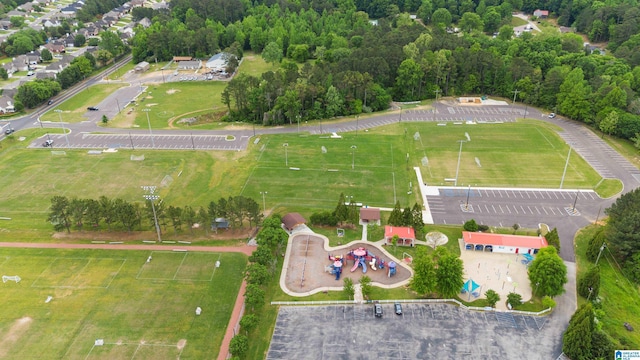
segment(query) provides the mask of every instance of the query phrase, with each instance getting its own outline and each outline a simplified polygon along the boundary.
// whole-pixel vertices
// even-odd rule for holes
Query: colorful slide
[[[353,272],[357,269],[359,265],[359,261],[357,259],[354,263],[354,265],[351,269],[350,271]]]

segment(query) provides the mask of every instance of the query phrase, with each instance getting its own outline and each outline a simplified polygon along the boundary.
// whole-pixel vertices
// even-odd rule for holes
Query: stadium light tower
[[[150,122],[149,113],[149,111],[152,109],[147,108],[146,109],[142,109],[142,111],[146,113],[150,135],[151,136],[152,148],[155,148],[154,139]]]
[[[460,145],[458,158],[455,177],[454,186],[457,186],[459,171],[460,164],[461,158],[462,145],[468,141],[466,140],[458,140],[459,143],[460,141]]]
[[[68,148],[70,148],[69,140],[68,139],[68,135],[61,117],[62,110],[58,109],[57,109],[53,111],[59,114],[59,122],[61,125],[63,129],[63,133],[64,132],[67,145]]]
[[[154,221],[158,239],[158,243],[161,243],[161,235],[160,228],[158,223],[157,214],[155,208],[154,202],[160,198],[155,192],[156,192],[156,186],[142,186],[141,188],[147,192],[147,193],[142,196],[147,200],[151,202],[152,209],[154,217]]]

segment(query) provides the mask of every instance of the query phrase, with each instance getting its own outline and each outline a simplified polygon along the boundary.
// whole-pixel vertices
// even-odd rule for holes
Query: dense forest
[[[175,55],[207,56],[226,49],[241,57],[243,49],[260,53],[269,62],[282,62],[279,71],[265,73],[261,77],[239,76],[232,80],[223,94],[223,101],[230,107],[229,119],[269,124],[292,123],[379,110],[388,107],[389,100],[412,101],[444,96],[483,94],[513,98],[516,92],[516,101],[548,109],[628,139],[637,139],[640,132],[640,68],[629,58],[587,51],[580,35],[549,29],[535,35],[527,32],[516,38],[510,25],[512,9],[547,8],[560,15],[559,21],[569,21],[562,4],[479,1],[423,1],[417,8],[418,20],[398,11],[415,9],[417,5],[412,0],[398,4],[382,0],[367,2],[349,0],[290,4],[286,2],[249,5],[240,1],[235,8],[224,1],[179,0],[171,2],[171,14],[156,13],[152,26],[137,33],[133,42],[134,61],[154,59],[166,60]],[[377,1],[384,2],[387,13],[377,14],[372,8]],[[448,28],[454,22],[463,32],[455,33]],[[616,24],[623,27],[626,16],[620,15]],[[635,28],[626,43],[639,36]],[[374,22],[369,20],[377,15],[387,15]]]

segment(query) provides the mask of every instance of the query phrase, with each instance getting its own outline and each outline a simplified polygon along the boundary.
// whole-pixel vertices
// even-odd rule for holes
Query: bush
[[[472,232],[477,232],[479,227],[478,226],[478,225],[474,219],[472,219],[465,222],[463,226],[464,230]]]
[[[486,299],[490,307],[495,307],[495,305],[500,299],[500,298],[499,294],[495,291],[491,289],[490,289],[485,292]]]
[[[338,220],[332,212],[326,211],[323,212],[319,213],[313,213],[310,218],[310,223],[314,225],[318,225],[335,226],[338,224]]]
[[[600,248],[604,245],[605,237],[604,231],[604,227],[600,227],[597,231],[592,239],[590,239],[587,250],[586,255],[589,261],[594,262],[598,259],[597,258],[600,253]]]
[[[542,304],[545,309],[547,308],[551,308],[551,309],[555,308],[556,304],[556,303],[551,297],[547,295],[548,296],[544,296],[542,300]]]
[[[241,357],[248,349],[249,345],[247,336],[241,335],[235,335],[231,340],[229,347],[230,352],[235,356]]]
[[[598,266],[593,266],[585,273],[579,277],[577,289],[580,296],[592,300],[598,297],[600,284],[600,271]]]
[[[512,308],[514,308],[522,303],[522,298],[520,294],[514,292],[510,292],[507,297],[507,304],[510,304]]]
[[[490,229],[488,225],[480,224],[478,226],[478,231],[481,232],[488,232]]]

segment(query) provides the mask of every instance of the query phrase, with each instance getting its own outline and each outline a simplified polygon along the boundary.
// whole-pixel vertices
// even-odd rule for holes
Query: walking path
[[[250,256],[255,248],[247,245],[236,247],[195,246],[169,246],[165,245],[127,244],[76,244],[54,243],[33,243],[11,242],[0,242],[0,248],[35,248],[58,249],[90,249],[113,250],[157,250],[155,251],[169,250],[211,252],[232,252],[241,253]],[[235,328],[241,317],[244,304],[244,295],[247,283],[243,281],[239,290],[227,328],[218,355],[218,360],[222,360],[227,358],[229,354],[229,346],[231,340],[235,334]]]

